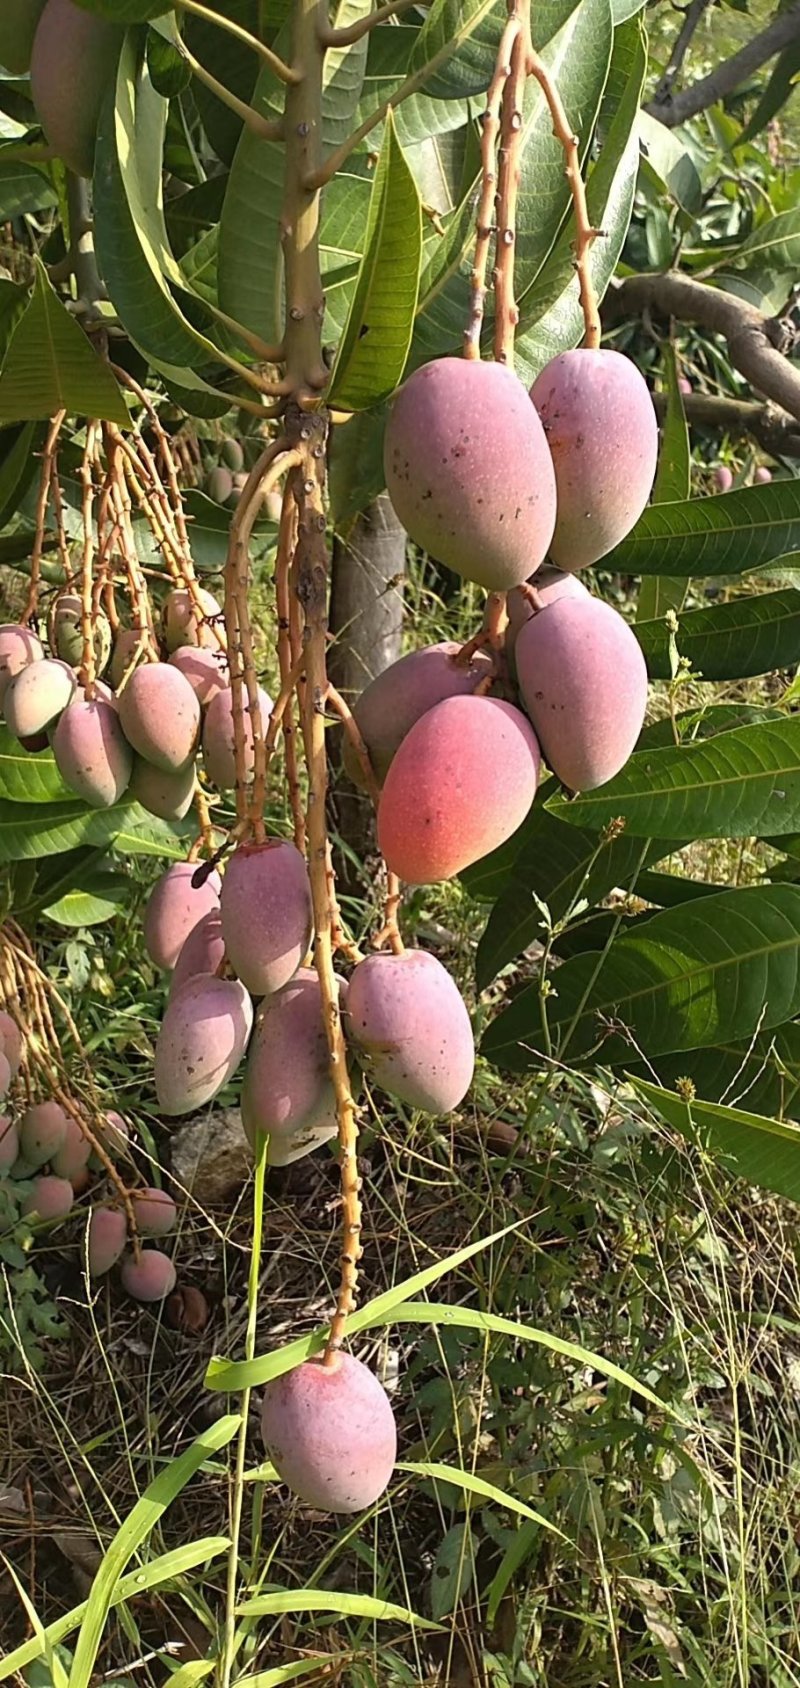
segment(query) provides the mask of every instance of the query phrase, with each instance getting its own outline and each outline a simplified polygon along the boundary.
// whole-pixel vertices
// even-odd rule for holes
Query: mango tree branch
[[[343,48],[354,44],[379,25],[418,4],[420,0],[387,0],[368,15],[348,27],[336,28],[324,23],[319,32],[319,39],[324,48]]]
[[[683,22],[673,48],[665,71],[656,89],[650,109],[655,114],[657,108],[668,100],[694,35],[710,3],[710,0],[692,0],[684,12]]]
[[[245,126],[259,139],[273,141],[281,139],[283,132],[283,126],[281,120],[266,119],[252,107],[233,93],[199,62],[182,41],[180,50],[192,72],[216,97],[239,117]]]
[[[609,324],[650,311],[700,325],[725,339],[731,363],[754,389],[800,421],[800,371],[776,347],[781,335],[775,319],[766,317],[742,299],[675,272],[628,277],[612,287],[604,301],[604,318]]]
[[[795,4],[787,10],[779,13],[765,29],[755,36],[737,53],[722,62],[709,74],[674,96],[669,88],[665,97],[658,94],[645,109],[667,127],[675,127],[708,108],[733,91],[764,64],[790,44],[800,38],[800,4]]]
[[[516,210],[521,170],[521,156],[523,141],[523,100],[530,52],[530,0],[514,0],[513,15],[520,18],[520,28],[512,44],[510,57],[511,71],[504,88],[501,109],[497,186],[495,205],[496,238],[494,280],[495,298],[494,354],[496,361],[513,369],[515,332],[519,317],[514,288],[516,228]]]
[[[777,456],[800,457],[800,425],[791,415],[770,403],[760,403],[721,396],[691,393],[685,396],[683,402],[687,421],[692,425],[704,426],[737,435],[750,435],[767,451]],[[666,394],[653,394],[653,402],[659,417],[663,417],[666,410]]]
[[[273,50],[242,26],[218,11],[200,3],[200,0],[174,0],[177,9],[190,13],[232,35],[258,55],[282,82],[288,85],[295,83],[299,80],[298,72],[286,64]]]

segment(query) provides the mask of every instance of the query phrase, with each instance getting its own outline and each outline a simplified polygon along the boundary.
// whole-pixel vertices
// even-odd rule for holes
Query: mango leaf
[[[224,0],[207,8],[206,15],[184,14],[183,31],[188,46],[198,61],[209,68],[220,82],[241,100],[251,104],[259,68],[259,59],[246,44],[213,22],[213,13],[224,9],[225,15],[253,34],[259,34],[265,12],[263,0]],[[196,77],[192,87],[192,100],[197,109],[206,136],[216,156],[228,166],[232,162],[242,129],[241,117]]]
[[[800,826],[800,715],[725,732],[709,741],[661,750],[636,752],[621,773],[605,785],[571,800],[555,796],[548,805],[551,813],[571,824],[598,832],[614,818],[623,818],[630,836],[692,839],[792,833]]]
[[[654,1070],[662,1086],[674,1090],[680,1080],[690,1078],[700,1099],[738,1107],[744,1106],[778,1118],[797,1117],[800,1094],[800,1023],[790,1022],[746,1041],[658,1057]],[[637,1077],[652,1078],[654,1073],[636,1063],[631,1070]]]
[[[785,1022],[800,1012],[800,887],[779,885],[731,890],[652,915],[640,932],[618,937],[600,956],[590,953],[565,962],[554,977],[556,993],[547,1003],[550,1034],[560,1058],[612,1066],[682,1050],[692,1050],[747,1038]],[[544,1044],[538,987],[529,985],[489,1025],[482,1041],[482,1053],[502,1067],[518,1071],[541,1065]]]
[[[0,725],[0,798],[13,803],[36,804],[49,804],[74,801],[74,796],[65,785],[57,768],[53,754],[49,748],[35,754],[25,750],[4,725]]]
[[[800,481],[789,479],[763,486],[755,486],[704,499],[650,506],[644,513],[630,535],[603,560],[603,568],[612,572],[706,577],[749,572],[800,548]]]
[[[794,209],[776,214],[770,214],[742,243],[728,259],[736,269],[767,269],[771,272],[796,271],[800,260],[800,212]]]
[[[664,349],[664,370],[667,394],[666,412],[661,426],[658,465],[652,500],[654,504],[687,500],[690,494],[691,470],[691,450],[682,397],[678,383],[677,363],[673,345],[667,342]],[[641,583],[636,612],[637,623],[659,620],[668,609],[682,609],[689,583],[685,580],[648,575]]]
[[[643,109],[639,114],[637,125],[642,153],[641,168],[645,183],[652,182],[656,192],[667,196],[690,215],[695,215],[700,209],[702,201],[702,186],[696,165],[686,147],[675,133]]]
[[[726,603],[680,614],[676,645],[680,654],[688,659],[692,670],[707,680],[739,679],[797,665],[800,660],[800,590],[789,588],[784,591],[738,598]],[[634,631],[647,661],[648,673],[651,679],[671,678],[670,651],[671,638],[665,622],[660,620],[637,621]]]
[[[344,423],[334,426],[331,437],[329,487],[331,519],[336,533],[345,538],[356,516],[380,494],[384,487],[383,446],[386,418],[386,406],[355,414]]]
[[[0,147],[0,221],[7,221],[18,217],[56,207],[58,203],[58,196],[49,175],[43,170],[22,161],[4,160]]]
[[[0,862],[37,859],[88,845],[112,844],[123,853],[138,853],[181,858],[185,853],[178,840],[192,830],[191,824],[162,822],[149,815],[136,803],[125,799],[107,810],[92,810],[76,797],[68,802],[23,803],[0,800]]]
[[[130,898],[131,883],[123,874],[95,873],[87,883],[73,889],[45,907],[42,913],[57,925],[69,928],[82,928],[101,924],[113,919]]]
[[[765,88],[754,110],[739,139],[739,145],[750,141],[766,127],[792,93],[797,78],[800,73],[800,41],[794,41],[778,55]]]
[[[482,94],[488,86],[500,37],[501,27],[493,0],[434,0],[410,56],[409,67],[410,74],[425,75],[425,85],[431,95],[442,100],[459,99]]]
[[[280,222],[283,199],[283,148],[254,134],[250,129],[242,129],[231,164],[219,228],[218,281],[220,308],[267,342],[280,342],[283,330],[283,272]],[[271,115],[275,78],[266,66],[259,74],[250,102],[261,115]]]
[[[37,454],[44,435],[44,429],[32,421],[18,428],[5,430],[0,435],[0,444],[6,448],[0,466],[0,527],[4,526],[16,512],[26,491],[38,468]]]
[[[637,1078],[633,1078],[634,1088],[644,1103],[690,1142],[715,1156],[736,1176],[795,1202],[800,1201],[800,1126],[734,1108],[696,1100],[689,1102],[674,1093]]]
[[[388,396],[401,380],[412,335],[417,300],[422,242],[422,213],[417,188],[395,134],[390,115],[384,127],[384,138],[370,201],[364,251],[350,311],[335,365],[329,399],[331,406],[342,410],[364,409]]]
[[[37,258],[34,288],[28,303],[9,340],[0,377],[0,423],[45,418],[64,408],[70,415],[88,416],[128,426],[129,414],[120,390],[107,364],[100,358],[73,317],[69,314],[50,283],[43,265]]]

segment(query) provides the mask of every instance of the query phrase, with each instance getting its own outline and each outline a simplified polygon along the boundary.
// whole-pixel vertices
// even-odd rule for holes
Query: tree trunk
[[[346,541],[335,536],[333,549],[330,627],[335,640],[329,652],[328,669],[332,682],[351,706],[368,682],[398,658],[401,648],[406,537],[385,492],[357,518]],[[369,799],[345,776],[340,760],[332,796],[332,822],[344,848],[338,851],[337,875],[345,890],[357,884],[358,872],[348,852],[352,851],[361,861],[375,838]]]

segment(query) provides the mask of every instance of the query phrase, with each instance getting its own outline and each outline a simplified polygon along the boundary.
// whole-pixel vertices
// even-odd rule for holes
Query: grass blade
[[[402,1606],[367,1595],[325,1590],[311,1587],[295,1590],[281,1590],[252,1597],[239,1608],[240,1615],[265,1616],[305,1612],[334,1614],[346,1617],[360,1617],[375,1621],[391,1621],[434,1631],[442,1627]]]
[[[400,1462],[395,1469],[415,1475],[448,1483],[480,1498],[485,1499],[516,1513],[559,1536],[563,1540],[569,1539],[544,1516],[513,1494],[505,1492],[476,1474],[438,1462]]]

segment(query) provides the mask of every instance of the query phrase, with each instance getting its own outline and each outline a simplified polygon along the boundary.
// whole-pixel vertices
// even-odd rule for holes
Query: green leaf
[[[664,371],[666,379],[667,401],[666,413],[661,426],[658,465],[652,500],[654,504],[686,500],[690,497],[691,479],[691,450],[682,397],[678,384],[677,362],[672,344],[668,343],[664,349]],[[667,577],[649,576],[641,583],[636,614],[638,623],[660,619],[668,609],[682,609],[689,583],[685,580]],[[666,677],[671,679],[671,669]]]
[[[169,0],[76,0],[82,9],[121,25],[126,25],[140,23],[161,15],[170,9]]]
[[[407,1608],[372,1596],[307,1587],[295,1590],[284,1590],[250,1597],[237,1608],[239,1615],[252,1616],[270,1616],[284,1613],[293,1614],[302,1612],[329,1613],[378,1621],[391,1621],[429,1630],[436,1629],[438,1625],[419,1616]]]
[[[676,649],[689,661],[692,671],[707,680],[730,680],[765,674],[773,670],[794,667],[800,660],[800,590],[789,588],[783,591],[734,599],[726,603],[680,614]],[[649,677],[653,679],[671,679],[671,636],[664,620],[637,621],[634,631],[646,658]]]
[[[114,844],[119,851],[181,858],[185,853],[177,840],[192,830],[192,824],[162,822],[149,815],[136,803],[126,799],[105,811],[91,809],[75,797],[69,802],[25,803],[0,800],[0,862],[37,859],[74,849],[82,845]]]
[[[439,1544],[431,1570],[430,1601],[432,1615],[437,1621],[452,1614],[460,1601],[468,1592],[472,1584],[474,1567],[470,1539],[470,1529],[468,1520],[461,1520],[448,1529]]]
[[[283,333],[283,271],[280,223],[283,201],[284,152],[281,146],[257,136],[251,129],[243,128],[233,157],[219,227],[218,281],[220,309],[268,342],[281,342]],[[266,66],[259,74],[250,103],[257,112],[271,117],[275,78]]]
[[[172,1459],[159,1473],[130,1511],[106,1551],[91,1588],[76,1644],[70,1678],[70,1688],[88,1688],[92,1675],[109,1610],[114,1601],[115,1591],[126,1565],[150,1534],[164,1513],[207,1459],[229,1443],[239,1428],[240,1420],[238,1414],[229,1414],[196,1438],[186,1451]]]
[[[651,506],[645,511],[631,534],[602,561],[604,570],[623,573],[707,577],[748,572],[800,548],[800,480],[787,479],[764,486],[755,486],[702,499]]]
[[[736,269],[767,269],[771,272],[796,271],[800,262],[800,212],[795,209],[776,214],[769,213],[761,224],[742,243],[728,260],[734,264]]]
[[[637,125],[642,151],[642,168],[646,181],[652,181],[656,190],[674,201],[691,216],[700,211],[702,203],[702,187],[697,168],[688,150],[676,133],[643,109],[639,114]]]
[[[692,1143],[720,1159],[729,1171],[753,1184],[796,1202],[800,1201],[800,1126],[734,1108],[695,1100],[688,1103],[678,1095],[638,1078],[632,1078],[633,1086],[644,1103]]]
[[[564,962],[553,979],[558,994],[548,1000],[550,1030],[561,1059],[594,1060],[608,1067],[686,1049],[690,1050],[746,1038],[787,1021],[800,1012],[800,887],[776,885],[732,890],[653,915],[640,931],[619,937],[601,956],[591,953]],[[538,988],[529,985],[489,1025],[482,1044],[483,1054],[504,1068],[519,1071],[541,1064],[542,1037]]]
[[[349,315],[339,348],[329,396],[330,406],[343,410],[362,410],[389,396],[401,380],[412,335],[417,302],[422,245],[422,212],[416,185],[396,136],[390,113],[384,128],[384,138],[370,200],[364,251]]]
[[[6,448],[0,467],[0,527],[4,526],[17,511],[26,491],[38,469],[38,452],[43,441],[44,429],[32,421],[17,428],[11,428],[3,431],[0,441]]]
[[[629,835],[641,838],[691,839],[791,833],[800,827],[800,717],[734,729],[705,742],[661,750],[636,752],[619,775],[604,785],[573,800],[555,796],[548,805],[550,812],[571,824],[598,832],[615,818],[623,818]]]
[[[21,161],[5,160],[0,147],[0,221],[8,221],[18,217],[53,208],[58,205],[58,196],[51,180],[47,173],[33,165]]]
[[[398,1462],[396,1469],[423,1478],[427,1478],[455,1486],[467,1494],[476,1496],[480,1501],[489,1500],[497,1505],[535,1522],[543,1528],[567,1539],[560,1530],[546,1518],[510,1491],[500,1489],[476,1473],[438,1462]]]
[[[46,918],[63,927],[70,928],[82,928],[102,924],[114,918],[130,898],[131,886],[129,881],[123,874],[99,873],[94,875],[89,884],[74,888],[42,910]]]
[[[273,1378],[281,1375],[324,1348],[327,1338],[327,1326],[293,1342],[274,1352],[250,1361],[232,1362],[216,1357],[210,1361],[204,1380],[206,1388],[235,1394],[246,1388],[261,1387]],[[492,1246],[519,1226],[512,1224],[453,1253],[395,1285],[355,1312],[348,1320],[348,1329],[353,1334],[381,1323],[390,1322],[403,1300],[425,1289],[448,1273],[456,1270],[479,1253]]]
[[[31,298],[11,336],[0,376],[0,423],[47,418],[63,408],[71,415],[87,416],[128,426],[129,414],[116,380],[107,364],[96,353],[81,328],[65,308],[50,283],[42,264],[37,258],[35,283]]]
[[[320,1665],[319,1656],[296,1660],[280,1666],[236,1679],[235,1688],[283,1688],[284,1684],[297,1681],[306,1676],[319,1675]],[[325,1661],[326,1668],[334,1669],[338,1662],[343,1665],[351,1661],[351,1654],[326,1654]],[[169,1688],[173,1688],[175,1678],[170,1678]],[[215,1667],[211,1664],[209,1670]]]
[[[333,427],[331,435],[329,470],[329,495],[331,519],[336,533],[346,538],[354,520],[384,489],[383,445],[386,419],[386,407],[354,414],[344,423]]]
[[[780,1118],[797,1116],[800,1093],[800,1025],[795,1021],[745,1041],[659,1057],[655,1066],[655,1074],[662,1086],[672,1089],[684,1078],[690,1078],[700,1099],[736,1106],[746,1103],[760,1112]],[[653,1071],[637,1066],[633,1069],[638,1077],[653,1077]]]
[[[434,0],[411,52],[408,70],[413,74],[426,73],[425,84],[428,92],[436,98],[447,100],[479,95],[484,92],[490,81],[500,33],[494,0]]]
[[[184,14],[183,32],[188,46],[199,62],[208,67],[226,88],[246,103],[251,103],[260,61],[247,45],[205,17]],[[198,111],[205,134],[214,152],[228,166],[232,161],[242,129],[241,118],[199,80],[195,79],[192,88],[192,101]],[[260,34],[265,7],[262,0],[224,0],[225,14],[253,34]],[[210,13],[224,9],[217,3],[207,8]]]
[[[794,41],[777,58],[766,86],[757,105],[739,138],[739,145],[748,142],[766,127],[793,92],[796,79],[800,73],[800,41]]]
[[[65,785],[57,768],[50,748],[34,754],[25,750],[4,725],[0,725],[0,798],[13,803],[42,804],[74,801],[74,796]]]

